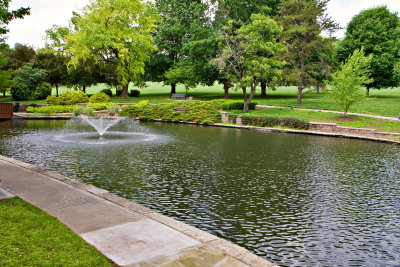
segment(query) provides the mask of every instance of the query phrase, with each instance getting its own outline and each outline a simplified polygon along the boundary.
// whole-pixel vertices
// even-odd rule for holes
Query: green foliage
[[[32,64],[27,64],[20,68],[15,72],[15,77],[14,79],[15,83],[11,89],[11,93],[14,100],[19,101],[33,99],[37,99],[36,97],[42,98],[45,91],[45,87],[41,88],[41,92],[37,94],[35,93],[39,85],[43,83],[45,79],[47,74],[45,70],[34,68]]]
[[[106,94],[102,92],[97,92],[99,93],[96,93],[89,98],[89,102],[92,103],[105,103],[110,101],[110,97]]]
[[[34,206],[16,197],[0,200],[0,214],[1,222],[0,227],[1,245],[0,262],[2,266],[104,266],[114,266],[103,255],[54,217]]]
[[[353,54],[347,59],[345,63],[342,63],[341,69],[332,75],[332,90],[329,91],[329,95],[335,99],[338,105],[342,108],[344,112],[345,117],[350,107],[350,106],[360,101],[363,96],[362,91],[361,93],[362,86],[371,83],[374,79],[369,78],[370,70],[370,63],[373,55],[366,57],[363,49],[359,50],[355,50]]]
[[[90,103],[85,106],[85,107],[89,107],[95,110],[105,110],[112,105],[114,105],[110,102],[103,102],[99,103]]]
[[[78,106],[74,108],[73,111],[74,116],[78,116],[82,114],[84,109],[84,107],[80,106]]]
[[[29,6],[28,8],[21,7],[18,9],[9,11],[9,7],[11,0],[0,0],[0,41],[4,43],[4,37],[2,36],[8,33],[8,29],[6,27],[12,20],[17,19],[21,19],[26,15],[30,15],[30,10]]]
[[[14,81],[12,79],[13,70],[11,69],[4,70],[4,69],[7,64],[7,60],[0,54],[0,93],[4,93],[2,94],[5,95],[7,91],[8,92]]]
[[[102,89],[100,92],[104,93],[110,97],[111,99],[112,95],[112,90],[109,88],[104,88],[106,89]]]
[[[222,109],[226,111],[235,110],[243,110],[244,106],[244,102],[239,100],[228,100],[222,104]],[[254,110],[257,104],[256,102],[253,102],[249,104],[249,110]]]
[[[96,116],[95,115],[93,108],[86,106],[83,110],[83,113],[87,116],[92,117]]]
[[[20,68],[29,63],[32,63],[35,59],[36,53],[33,47],[28,46],[26,45],[16,44],[14,49],[4,52],[4,55],[8,62],[6,68],[16,70]]]
[[[129,92],[129,96],[132,97],[139,97],[140,95],[140,91],[138,90],[132,90]]]
[[[68,91],[63,93],[59,96],[61,106],[62,105],[69,105],[81,103],[87,103],[89,100],[88,96],[85,93],[81,91],[72,92]]]
[[[275,126],[288,128],[301,129],[309,129],[309,122],[307,119],[298,117],[280,116],[273,116],[265,115],[261,116],[249,115],[241,115],[242,123],[244,125],[256,126],[261,127],[275,127]],[[238,115],[234,114],[230,114],[229,117],[234,123],[236,123],[236,119]]]
[[[286,47],[282,44],[277,42],[278,36],[282,34],[282,27],[278,26],[274,20],[266,16],[259,14],[253,14],[251,17],[252,23],[236,29],[233,21],[229,21],[228,26],[224,27],[220,42],[221,51],[220,55],[216,58],[215,63],[221,72],[225,72],[225,78],[237,84],[237,88],[242,88],[244,97],[244,111],[248,112],[248,106],[254,97],[256,88],[262,79],[272,82],[279,80],[282,73],[281,69],[285,64],[277,55],[286,51]],[[248,97],[246,87],[250,87],[250,94]]]
[[[46,99],[46,103],[52,105],[61,105],[61,101],[60,97],[55,96],[53,95],[49,95]]]
[[[121,96],[122,92],[122,88],[118,87],[116,89],[116,96],[119,96],[117,97]]]
[[[144,71],[144,64],[149,58],[149,53],[155,50],[152,34],[154,32],[158,18],[157,12],[150,1],[128,0],[99,0],[92,1],[83,10],[83,14],[74,18],[75,30],[66,37],[67,40],[68,52],[74,55],[69,64],[71,66],[76,67],[89,60],[96,62],[115,63],[119,81],[126,91],[122,96],[128,96],[127,86],[130,81],[139,81]]]
[[[69,113],[73,112],[73,110],[79,106],[75,105],[60,105],[56,106],[50,105],[51,106],[33,107],[28,107],[27,110],[28,113],[43,113],[47,114],[64,113]]]
[[[113,104],[107,107],[107,111],[109,114],[109,115],[113,116],[117,113],[118,113],[120,106],[116,104]]]
[[[47,98],[50,94],[51,96],[52,89],[50,85],[50,84],[44,82],[37,86],[36,90],[34,92],[33,98],[36,100],[42,100]]]
[[[354,16],[348,25],[345,38],[339,43],[338,50],[338,56],[339,60],[344,61],[357,49],[364,47],[366,55],[373,55],[370,68],[371,76],[374,80],[369,87],[378,89],[388,87],[398,86],[400,83],[400,76],[396,75],[396,66],[400,61],[400,19],[397,13],[393,13],[385,6],[381,6],[362,11],[358,15]]]
[[[301,104],[302,97],[306,93],[302,90],[312,86],[318,86],[321,82],[321,77],[328,76],[331,68],[329,65],[331,60],[332,48],[333,39],[323,38],[321,34],[323,31],[332,33],[339,28],[326,13],[327,5],[330,0],[289,0],[282,1],[280,14],[277,18],[278,22],[284,29],[283,33],[280,37],[281,42],[287,45],[288,52],[283,54],[283,59],[287,62],[284,72],[285,84],[298,86],[297,104]]]
[[[163,120],[176,122],[181,121],[196,122],[198,123],[209,124],[221,122],[221,116],[219,112],[224,101],[225,100],[213,100],[215,101],[203,102],[189,102],[169,104],[153,105],[149,105],[144,101],[140,101],[137,105],[131,106],[123,106],[119,116],[124,116],[134,118],[138,117],[142,120]]]

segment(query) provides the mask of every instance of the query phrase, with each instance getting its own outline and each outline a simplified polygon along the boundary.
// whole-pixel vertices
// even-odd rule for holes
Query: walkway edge
[[[85,191],[89,193],[135,212],[139,213],[148,218],[154,220],[196,240],[217,250],[222,252],[226,255],[236,259],[245,264],[252,266],[260,266],[271,267],[276,265],[252,253],[246,249],[213,235],[189,225],[161,214],[136,202],[122,198],[105,190],[101,189],[89,184],[85,184],[71,178],[62,175],[56,172],[46,170],[36,166],[11,158],[0,155],[0,160],[16,165],[46,176],[50,179],[54,179],[66,184],[70,185],[79,190]]]

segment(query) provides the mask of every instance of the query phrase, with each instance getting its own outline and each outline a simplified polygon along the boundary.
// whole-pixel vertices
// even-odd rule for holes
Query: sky
[[[84,7],[90,0],[13,0],[9,8],[15,10],[19,7],[31,7],[31,16],[26,16],[23,20],[18,19],[11,22],[8,27],[9,31],[7,43],[12,47],[17,43],[27,44],[36,48],[40,48],[44,47],[44,42],[45,30],[50,28],[54,25],[68,26],[68,22],[72,16],[72,11],[77,11]],[[349,21],[362,10],[382,5],[386,5],[391,11],[400,13],[400,0],[394,0],[331,0],[328,5],[327,13],[332,17],[335,22],[339,23],[341,27],[345,28]],[[340,38],[344,37],[345,30],[344,29],[337,32],[334,36]]]

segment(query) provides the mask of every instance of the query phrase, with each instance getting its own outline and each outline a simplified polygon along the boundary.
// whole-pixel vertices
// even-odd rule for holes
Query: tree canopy
[[[364,10],[353,18],[348,25],[345,37],[338,47],[338,58],[342,61],[346,60],[354,51],[363,47],[366,55],[373,55],[371,62],[371,75],[374,79],[372,83],[367,86],[367,96],[369,92],[369,88],[373,88],[377,89],[396,86],[400,85],[400,77],[396,74],[396,70],[400,61],[400,19],[397,13],[392,13],[384,6]]]
[[[8,31],[7,26],[12,20],[17,19],[21,19],[25,16],[30,14],[30,8],[28,7],[29,8],[22,7],[16,10],[13,10],[9,11],[9,6],[11,2],[11,0],[0,0],[0,42],[4,42],[4,38],[3,35],[7,34],[9,30]]]
[[[69,66],[78,67],[83,62],[90,60],[97,62],[116,62],[117,66],[116,71],[118,75],[118,79],[123,87],[122,97],[127,97],[129,82],[134,81],[138,81],[144,73],[145,62],[149,59],[149,53],[155,50],[152,33],[154,32],[158,18],[156,10],[150,2],[145,2],[137,0],[98,0],[92,2],[84,8],[81,16],[74,18],[75,29],[67,37],[67,43],[68,51],[72,56]]]

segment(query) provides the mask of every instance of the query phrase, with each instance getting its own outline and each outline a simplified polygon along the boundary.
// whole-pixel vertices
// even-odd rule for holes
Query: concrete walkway
[[[290,109],[300,110],[309,111],[323,112],[328,113],[343,114],[343,112],[327,110],[310,109],[302,108],[297,108],[287,107],[277,106],[261,105],[257,105],[257,107],[268,108]],[[357,113],[352,113],[350,112],[346,114],[348,115],[352,115],[364,117],[376,118],[378,119],[393,120],[397,121],[400,119],[393,117],[382,116],[376,115],[367,114]]]
[[[119,197],[106,191],[93,186],[84,184],[61,175],[12,159],[0,156],[0,198],[11,197],[15,195],[57,218],[85,240],[96,248],[115,263],[121,266],[242,266],[276,266],[269,262],[232,243],[165,216],[134,202]]]

